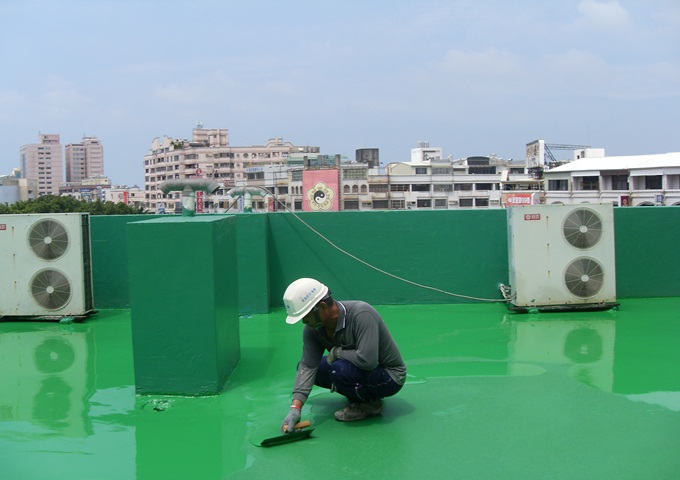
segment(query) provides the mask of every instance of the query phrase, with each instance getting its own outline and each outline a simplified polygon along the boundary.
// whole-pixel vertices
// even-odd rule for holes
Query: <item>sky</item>
[[[410,150],[423,140],[452,158],[493,154],[506,159],[525,159],[526,144],[541,138],[550,144],[588,145],[605,149],[606,155],[633,155],[680,151],[680,0],[299,0],[189,0],[185,1],[119,0],[0,0],[0,176],[19,166],[20,146],[38,142],[39,133],[60,133],[62,145],[80,142],[84,136],[98,136],[104,147],[104,171],[114,184],[144,185],[143,159],[155,137],[190,138],[195,125],[228,129],[231,146],[262,145],[275,136],[298,145],[318,145],[322,153],[354,159],[357,148],[379,148],[381,164],[410,160]]]

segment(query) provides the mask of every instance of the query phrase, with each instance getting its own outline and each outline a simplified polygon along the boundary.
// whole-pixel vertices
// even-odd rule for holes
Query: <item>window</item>
[[[475,184],[475,190],[485,190],[483,191],[493,190],[493,184],[489,183],[479,183]]]
[[[278,188],[278,193],[281,194],[288,194],[288,186],[281,186],[276,188]]]
[[[658,190],[662,189],[662,177],[661,175],[658,175],[654,176],[645,176],[645,189],[648,190]]]
[[[430,184],[412,184],[411,187],[411,191],[416,192],[429,192],[430,190]]]
[[[626,191],[629,190],[628,185],[628,175],[611,175],[611,190],[622,190]]]
[[[581,190],[587,190],[591,191],[596,190],[594,191],[599,190],[599,177],[597,176],[584,176],[586,177],[582,177],[582,186]]]
[[[388,201],[386,200],[373,200],[372,204],[372,208],[375,210],[384,209],[388,209]]]
[[[435,205],[434,205],[436,209],[443,209],[447,208],[447,199],[435,199]]]
[[[495,174],[496,172],[496,167],[488,166],[486,167],[469,167],[468,169],[468,173],[471,174]]]
[[[359,210],[359,202],[354,200],[348,200],[344,201],[344,210]]]
[[[453,191],[453,185],[451,184],[434,184],[433,187],[433,192],[449,192]]]
[[[427,175],[427,167],[416,167],[415,170],[415,174],[418,175]]]
[[[384,193],[388,191],[388,187],[387,184],[370,184],[369,187],[369,192],[378,193]]]
[[[452,168],[448,167],[433,167],[432,170],[432,174],[435,175],[452,175],[453,171]]]
[[[353,185],[352,188],[352,193],[354,194],[358,194],[358,187],[357,185]]]
[[[405,201],[403,200],[390,200],[390,209],[397,210],[401,210],[405,209]]]
[[[461,207],[472,207],[473,205],[473,199],[471,198],[462,198],[461,200],[460,198],[459,205]]]
[[[458,183],[454,184],[454,191],[471,191],[472,189],[472,184],[471,184]]]
[[[548,190],[551,191],[568,191],[568,180],[564,179],[562,180],[549,180],[548,183]]]
[[[407,184],[391,184],[390,187],[390,191],[395,192],[406,192],[410,191],[409,189],[409,185]]]
[[[431,208],[431,199],[418,199],[417,202],[417,208]]]
[[[343,169],[343,179],[350,180],[354,179],[355,180],[363,179],[367,179],[367,169],[363,168],[354,168],[350,169]]]
[[[475,206],[478,207],[488,207],[489,205],[489,199],[487,198],[476,198],[475,201]]]

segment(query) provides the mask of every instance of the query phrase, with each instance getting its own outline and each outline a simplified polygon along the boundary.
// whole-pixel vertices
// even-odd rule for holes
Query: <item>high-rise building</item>
[[[75,144],[67,144],[65,147],[65,156],[66,182],[78,182],[88,178],[98,177],[103,175],[103,147],[99,140],[95,137],[83,137],[82,142]]]
[[[38,195],[59,195],[59,186],[63,179],[63,157],[59,134],[39,134],[39,143],[23,145],[20,150],[21,173],[22,177],[34,182],[37,186],[37,191]]]

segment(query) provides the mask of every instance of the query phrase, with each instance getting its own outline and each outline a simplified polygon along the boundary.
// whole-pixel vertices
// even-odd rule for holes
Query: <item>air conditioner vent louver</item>
[[[581,298],[590,298],[597,294],[602,288],[604,284],[604,270],[601,264],[594,259],[586,257],[582,257],[571,262],[565,270],[564,281],[566,288],[573,294]]]
[[[71,286],[68,278],[62,272],[52,269],[45,269],[36,273],[30,281],[30,291],[33,298],[37,304],[46,309],[51,310],[57,310],[67,305],[71,297]]]
[[[44,260],[55,260],[62,256],[67,250],[69,246],[69,236],[65,227],[58,221],[51,219],[45,219],[37,222],[30,228],[28,235],[28,240],[30,247],[37,256]]]
[[[602,219],[594,210],[586,208],[580,208],[573,211],[566,216],[563,226],[563,233],[566,240],[573,246],[580,249],[587,249],[596,245],[600,240],[602,236]]]

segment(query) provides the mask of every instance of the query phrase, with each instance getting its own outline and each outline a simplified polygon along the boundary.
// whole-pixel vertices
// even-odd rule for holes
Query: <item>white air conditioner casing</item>
[[[597,304],[613,304],[616,300],[614,223],[612,204],[591,204],[563,205],[559,204],[507,208],[508,227],[509,277],[512,299],[511,303],[516,307],[569,306],[583,306]]]
[[[93,310],[89,214],[85,213],[0,215],[0,273],[0,292],[0,316],[82,316]]]

